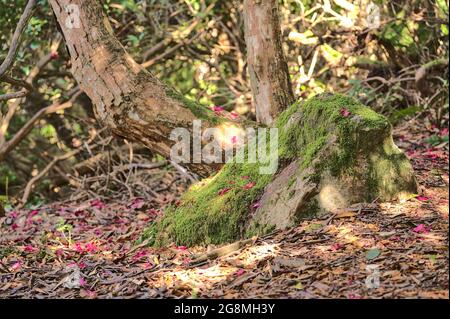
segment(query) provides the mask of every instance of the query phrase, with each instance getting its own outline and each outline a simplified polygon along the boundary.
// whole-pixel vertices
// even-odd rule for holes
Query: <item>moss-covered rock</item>
[[[258,163],[228,163],[215,175],[196,184],[183,196],[179,205],[170,207],[162,219],[148,228],[144,236],[159,246],[174,240],[178,244],[216,244],[233,241],[243,237],[293,225],[302,217],[346,207],[352,203],[378,200],[392,200],[416,192],[416,183],[411,165],[406,157],[393,142],[391,126],[387,119],[349,97],[325,93],[314,97],[303,103],[297,102],[280,115],[275,125],[279,130],[279,144],[278,153],[280,166],[277,173],[272,175],[260,174]]]

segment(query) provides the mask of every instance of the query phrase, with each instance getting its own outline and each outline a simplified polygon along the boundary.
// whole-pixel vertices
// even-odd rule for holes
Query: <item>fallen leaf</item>
[[[366,257],[368,260],[372,260],[378,257],[380,254],[381,253],[379,249],[375,248],[371,249],[366,252]]]

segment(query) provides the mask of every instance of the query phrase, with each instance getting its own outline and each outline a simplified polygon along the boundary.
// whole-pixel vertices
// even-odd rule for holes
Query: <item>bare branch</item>
[[[3,81],[12,84],[10,85],[19,86],[25,88],[25,90],[23,90],[16,92],[12,93],[8,93],[1,95],[0,96],[0,101],[24,97],[31,93],[34,89],[32,85],[31,84],[26,82],[26,81],[15,79],[5,75],[0,79]]]
[[[36,0],[29,0],[21,17],[14,33],[13,36],[10,48],[5,59],[0,66],[0,78],[2,78],[7,71],[11,68],[19,47],[21,37],[25,28],[28,24],[28,22],[32,15],[34,11],[36,3]]]
[[[8,100],[12,99],[21,98],[26,96],[30,93],[29,92],[28,90],[23,90],[15,92],[11,93],[7,93],[2,95],[0,95],[0,101]]]
[[[55,103],[42,109],[35,114],[14,136],[11,140],[9,140],[3,144],[0,148],[0,161],[2,161],[9,152],[13,149],[23,140],[33,128],[35,123],[45,115],[56,112],[60,110],[68,108],[72,106],[74,101],[82,92],[78,91],[71,97],[71,99],[64,103]]]
[[[34,184],[51,170],[54,165],[61,161],[66,160],[78,154],[83,150],[83,146],[78,147],[78,148],[56,157],[50,162],[47,165],[47,166],[31,179],[30,179],[25,188],[24,193],[20,202],[17,208],[21,208],[24,206],[28,199]],[[91,137],[86,143],[86,145],[92,142],[96,138],[97,134],[95,132]]]

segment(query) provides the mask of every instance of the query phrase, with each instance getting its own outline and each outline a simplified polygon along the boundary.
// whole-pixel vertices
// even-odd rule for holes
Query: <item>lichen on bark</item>
[[[258,163],[227,163],[217,174],[194,185],[181,199],[179,205],[169,207],[162,218],[148,228],[144,235],[154,244],[162,245],[172,241],[182,245],[205,244],[216,244],[233,241],[244,237],[294,225],[302,217],[342,208],[353,203],[375,200],[392,200],[416,192],[416,183],[411,165],[406,157],[393,143],[391,126],[387,119],[353,99],[342,95],[325,93],[314,97],[304,102],[296,102],[279,116],[275,125],[279,130],[279,170],[273,175],[260,174]]]

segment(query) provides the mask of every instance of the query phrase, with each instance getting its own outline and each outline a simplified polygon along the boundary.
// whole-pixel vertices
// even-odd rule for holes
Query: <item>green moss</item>
[[[296,183],[297,179],[298,178],[294,175],[290,177],[288,183],[288,187],[290,188]]]
[[[215,115],[213,111],[206,107],[186,97],[171,87],[167,86],[166,85],[165,89],[167,96],[175,100],[180,102],[192,112],[198,119],[202,120],[206,120],[212,124],[216,125],[220,124],[223,119]]]
[[[388,200],[392,199],[404,189],[413,188],[415,187],[412,185],[405,185],[405,183],[416,183],[411,175],[413,170],[411,165],[405,154],[399,151],[393,153],[389,152],[382,153],[377,156],[371,158],[371,169],[370,171],[371,175],[368,180],[373,196],[381,197]]]
[[[366,107],[354,99],[341,95],[321,94],[305,102],[297,102],[280,115],[275,125],[279,128],[279,159],[281,164],[288,163],[293,159],[301,158],[300,170],[314,165],[315,178],[319,179],[324,170],[328,170],[336,176],[349,171],[356,162],[358,153],[374,148],[376,141],[380,141],[380,137],[390,135],[389,124],[387,119]],[[264,225],[252,225],[249,229],[248,222],[252,204],[256,202],[265,188],[273,179],[273,175],[260,175],[258,164],[244,163],[228,163],[214,177],[206,179],[195,185],[183,196],[178,207],[173,206],[168,209],[160,222],[148,228],[144,236],[151,239],[155,245],[164,245],[172,241],[182,245],[207,244],[218,244],[236,240],[245,235],[248,236],[268,231]],[[314,215],[319,209],[317,201],[311,201],[307,211]],[[195,106],[190,106],[203,117],[209,115]],[[255,182],[254,186],[248,189],[243,187],[250,182]],[[332,144],[331,153],[324,152],[329,144]],[[373,189],[377,188],[380,181],[373,182]]]
[[[272,232],[275,230],[275,226],[273,225],[265,225],[258,223],[252,223],[247,229],[244,236],[248,238],[254,236],[259,236],[271,233]]]
[[[444,59],[439,59],[433,60],[429,62],[428,62],[422,66],[424,69],[428,70],[436,66],[445,65],[449,64],[448,63],[448,57],[447,59],[443,58]]]
[[[296,214],[294,222],[296,223],[302,219],[315,217],[319,214],[321,209],[318,201],[317,198],[312,198],[311,200],[307,202],[306,207],[301,210],[301,214]]]
[[[356,150],[366,143],[369,149],[371,145],[368,134],[378,134],[386,131],[390,124],[387,119],[368,108],[352,98],[341,95],[332,95],[324,93],[309,100],[302,104],[296,103],[278,119],[277,127],[281,128],[280,141],[280,157],[288,159],[300,157],[301,161],[300,169],[308,168],[321,150],[336,137],[336,143],[339,143],[338,152],[330,155],[329,160],[318,163],[322,168],[319,173],[328,167],[334,175],[339,175],[344,169],[353,165],[357,154]],[[292,116],[297,111],[299,118],[292,123],[288,122],[293,120]],[[351,112],[344,117],[343,112]]]
[[[182,197],[179,207],[172,206],[166,212],[162,221],[148,230],[145,235],[154,235],[155,245],[163,245],[174,239],[177,244],[190,245],[197,243],[216,244],[236,240],[242,235],[243,231],[242,227],[253,204],[272,177],[271,175],[259,175],[259,165],[247,163],[241,164],[231,163],[226,165],[218,174],[195,185]],[[250,183],[256,183],[252,188],[244,187]]]

